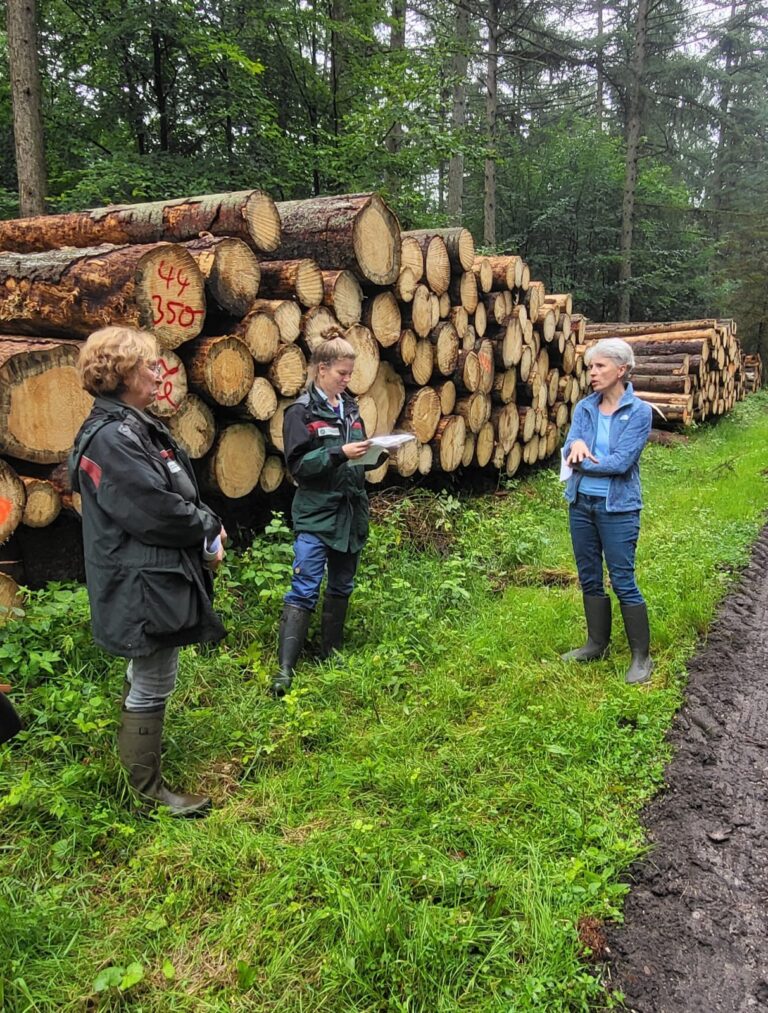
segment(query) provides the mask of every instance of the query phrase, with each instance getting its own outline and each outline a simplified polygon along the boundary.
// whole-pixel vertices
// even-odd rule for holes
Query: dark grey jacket
[[[115,399],[99,397],[77,436],[69,464],[73,489],[81,494],[85,564],[94,640],[110,653],[127,657],[144,657],[159,648],[220,640],[225,631],[211,606],[212,576],[203,566],[202,550],[205,541],[214,539],[221,529],[220,519],[202,502],[190,461],[161,422]]]

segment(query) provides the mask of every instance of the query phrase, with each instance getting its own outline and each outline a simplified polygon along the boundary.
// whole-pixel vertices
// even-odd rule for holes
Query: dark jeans
[[[361,553],[341,552],[331,549],[316,536],[306,533],[300,533],[294,543],[294,555],[292,585],[284,599],[285,603],[310,611],[314,610],[319,597],[320,588],[326,566],[328,571],[326,593],[334,597],[347,598],[351,595],[354,585],[354,578]]]
[[[635,581],[635,557],[640,521],[640,510],[612,513],[606,512],[605,497],[578,494],[576,502],[569,507],[570,532],[582,591],[587,596],[600,597],[605,596],[603,577],[603,557],[607,565],[612,587],[621,603],[629,605],[643,604],[644,600]]]

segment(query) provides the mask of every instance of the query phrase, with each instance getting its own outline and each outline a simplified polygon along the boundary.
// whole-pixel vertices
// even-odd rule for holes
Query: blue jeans
[[[316,536],[308,533],[299,533],[294,543],[293,573],[291,587],[284,599],[285,603],[311,612],[316,606],[325,569],[327,564],[327,577],[326,594],[333,597],[348,598],[353,591],[355,575],[361,553],[341,552],[331,549]]]
[[[576,500],[569,508],[570,533],[582,591],[584,595],[604,598],[603,557],[607,565],[612,586],[620,602],[629,605],[644,604],[644,599],[637,586],[635,578],[635,556],[640,524],[640,510],[607,513],[605,497],[587,495],[579,493]]]

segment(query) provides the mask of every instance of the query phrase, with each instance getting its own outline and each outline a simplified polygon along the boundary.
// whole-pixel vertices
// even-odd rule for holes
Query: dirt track
[[[613,983],[625,993],[627,1008],[640,1013],[733,1013],[768,1009],[768,629],[768,527],[754,545],[752,560],[737,587],[724,603],[706,644],[690,664],[687,697],[670,737],[676,754],[667,771],[668,789],[647,810],[645,818],[653,851],[632,869],[633,887],[625,907],[625,925],[609,931]]]

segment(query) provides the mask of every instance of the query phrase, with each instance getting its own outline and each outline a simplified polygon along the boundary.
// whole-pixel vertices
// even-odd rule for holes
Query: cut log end
[[[266,456],[265,442],[262,433],[253,425],[245,423],[228,426],[219,432],[208,460],[206,474],[209,485],[214,489],[230,499],[240,498],[251,492],[258,483]]]
[[[182,246],[174,244],[162,244],[146,253],[137,263],[135,295],[142,326],[154,333],[162,347],[172,349],[196,337],[202,329],[206,311],[204,280],[192,255]]]
[[[279,214],[272,198],[268,194],[255,190],[247,200],[244,210],[244,216],[250,236],[257,249],[267,253],[273,253],[279,248],[281,239],[281,223]]]
[[[373,195],[356,219],[353,234],[354,249],[359,267],[365,278],[378,285],[390,285],[396,281],[400,267],[400,243],[399,224],[395,216],[377,195]]]
[[[213,414],[207,404],[196,395],[190,393],[173,416],[166,421],[171,434],[192,459],[200,459],[209,451],[214,441],[216,429]]]

